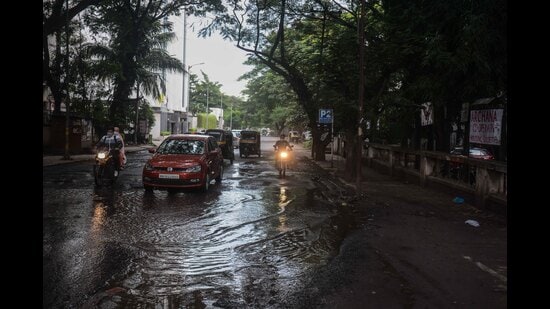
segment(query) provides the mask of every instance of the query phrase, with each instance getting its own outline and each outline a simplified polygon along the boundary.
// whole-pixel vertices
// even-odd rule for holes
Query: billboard
[[[502,123],[503,109],[485,109],[483,110],[474,110],[470,111],[470,134],[469,139],[470,143],[474,143],[496,145],[501,145],[501,131]]]

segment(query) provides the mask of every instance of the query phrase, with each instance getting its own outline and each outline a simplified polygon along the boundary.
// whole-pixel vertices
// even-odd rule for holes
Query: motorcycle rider
[[[120,140],[122,145],[120,149],[120,158],[119,163],[121,171],[124,167],[126,163],[125,148],[125,144],[122,136],[119,130],[119,127],[114,127],[114,134],[118,140],[119,138]]]
[[[288,149],[290,148],[290,144],[285,138],[285,134],[281,134],[280,136],[280,140],[276,141],[275,145],[274,146],[275,150],[284,149]]]
[[[273,146],[276,152],[278,151],[287,150],[288,154],[288,161],[289,163],[293,162],[291,154],[292,147],[290,143],[285,139],[285,134],[281,134],[280,137],[280,139],[276,141],[276,142]],[[276,156],[276,162],[277,160],[277,154]]]
[[[103,147],[110,149],[114,149],[118,151],[113,151],[114,160],[116,169],[118,172],[120,169],[120,150],[122,147],[122,142],[121,138],[114,134],[114,130],[110,128],[109,128],[106,134],[99,141],[96,145],[96,149]]]

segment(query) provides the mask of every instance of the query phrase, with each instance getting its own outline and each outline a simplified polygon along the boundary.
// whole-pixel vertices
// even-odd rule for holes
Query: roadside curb
[[[58,165],[68,164],[93,160],[96,156],[93,154],[81,154],[79,155],[72,155],[70,160],[63,160],[63,155],[49,156],[43,156],[43,167]],[[146,150],[152,147],[156,147],[153,145],[142,145],[138,146],[130,146],[126,147],[126,153],[130,153],[135,152]]]

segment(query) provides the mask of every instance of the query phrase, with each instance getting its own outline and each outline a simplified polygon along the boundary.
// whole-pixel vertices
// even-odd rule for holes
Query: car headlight
[[[106,157],[106,152],[99,152],[97,155],[98,158],[101,159],[105,159]]]
[[[145,165],[144,169],[148,171],[151,171],[155,169],[153,167],[148,161]]]
[[[288,154],[289,153],[283,151],[283,153],[282,151],[280,155],[281,157],[282,158],[287,158]]]
[[[184,172],[193,173],[200,172],[201,170],[201,165],[194,165],[196,166],[189,167],[183,170]]]

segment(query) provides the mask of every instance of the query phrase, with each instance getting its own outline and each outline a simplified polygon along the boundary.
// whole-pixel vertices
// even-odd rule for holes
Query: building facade
[[[161,137],[161,132],[168,132],[172,134],[187,133],[189,125],[188,122],[189,75],[186,69],[181,73],[167,72],[162,72],[166,85],[166,92],[158,98],[148,97],[146,98],[153,110],[155,118],[155,123],[151,129],[150,133],[153,139],[157,139]],[[175,37],[166,47],[168,54],[182,61],[185,69],[187,68],[186,51],[186,37],[187,33],[186,20],[186,14],[184,10],[180,16],[170,16],[168,20],[172,22]]]

